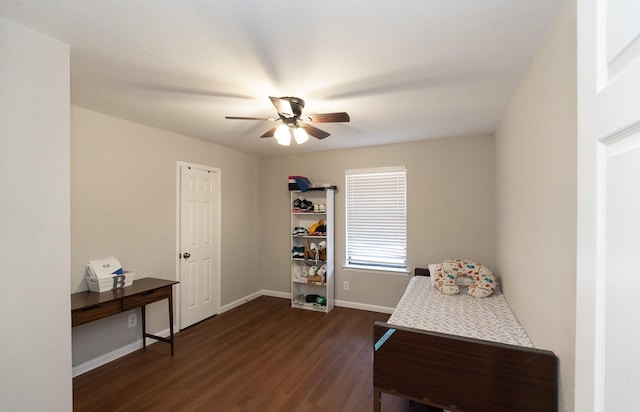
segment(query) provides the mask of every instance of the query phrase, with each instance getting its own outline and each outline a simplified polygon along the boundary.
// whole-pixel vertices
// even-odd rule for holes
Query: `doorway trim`
[[[218,229],[215,235],[217,244],[216,249],[217,280],[216,314],[220,314],[222,288],[221,287],[221,235],[222,195],[221,180],[222,169],[183,161],[176,161],[176,182],[175,186],[176,204],[176,229],[175,236],[176,240],[174,257],[176,278],[179,283],[181,279],[179,253],[180,255],[180,215],[181,193],[181,167],[188,167],[208,171],[216,173],[217,184],[218,188],[217,205],[217,213],[214,217]],[[180,319],[181,314],[180,283],[176,285],[177,292],[174,296],[175,303],[174,320],[174,328],[177,332],[181,330]]]

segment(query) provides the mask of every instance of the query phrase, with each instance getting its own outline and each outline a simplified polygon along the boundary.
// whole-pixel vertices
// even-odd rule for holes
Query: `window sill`
[[[379,268],[375,268],[366,266],[350,265],[344,265],[341,267],[347,271],[360,271],[360,272],[364,271],[372,273],[377,273],[389,275],[394,275],[407,276],[411,273],[406,269]]]

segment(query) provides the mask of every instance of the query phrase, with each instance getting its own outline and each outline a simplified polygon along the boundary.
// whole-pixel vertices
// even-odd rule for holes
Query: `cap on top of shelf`
[[[289,190],[299,190],[303,192],[307,191],[311,185],[311,183],[308,178],[307,178],[303,176],[289,176]]]
[[[311,183],[307,177],[294,175],[288,177],[288,187],[290,191],[300,191],[304,192],[309,191],[320,191],[330,189],[337,189],[337,186],[333,185],[330,183]]]

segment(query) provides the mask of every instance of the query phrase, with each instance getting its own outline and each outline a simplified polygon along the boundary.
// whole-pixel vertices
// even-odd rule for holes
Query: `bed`
[[[558,375],[558,361],[553,352],[534,348],[524,330],[517,322],[499,289],[491,296],[484,298],[474,298],[463,293],[452,296],[444,295],[432,285],[429,269],[416,269],[416,276],[412,277],[406,291],[388,321],[374,323],[373,387],[375,412],[381,412],[381,393],[387,393],[421,403],[451,411],[483,411],[526,412],[557,411]]]

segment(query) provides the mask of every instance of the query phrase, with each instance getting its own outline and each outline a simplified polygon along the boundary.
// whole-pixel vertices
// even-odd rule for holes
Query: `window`
[[[346,267],[398,271],[406,271],[406,171],[404,167],[346,170]]]

